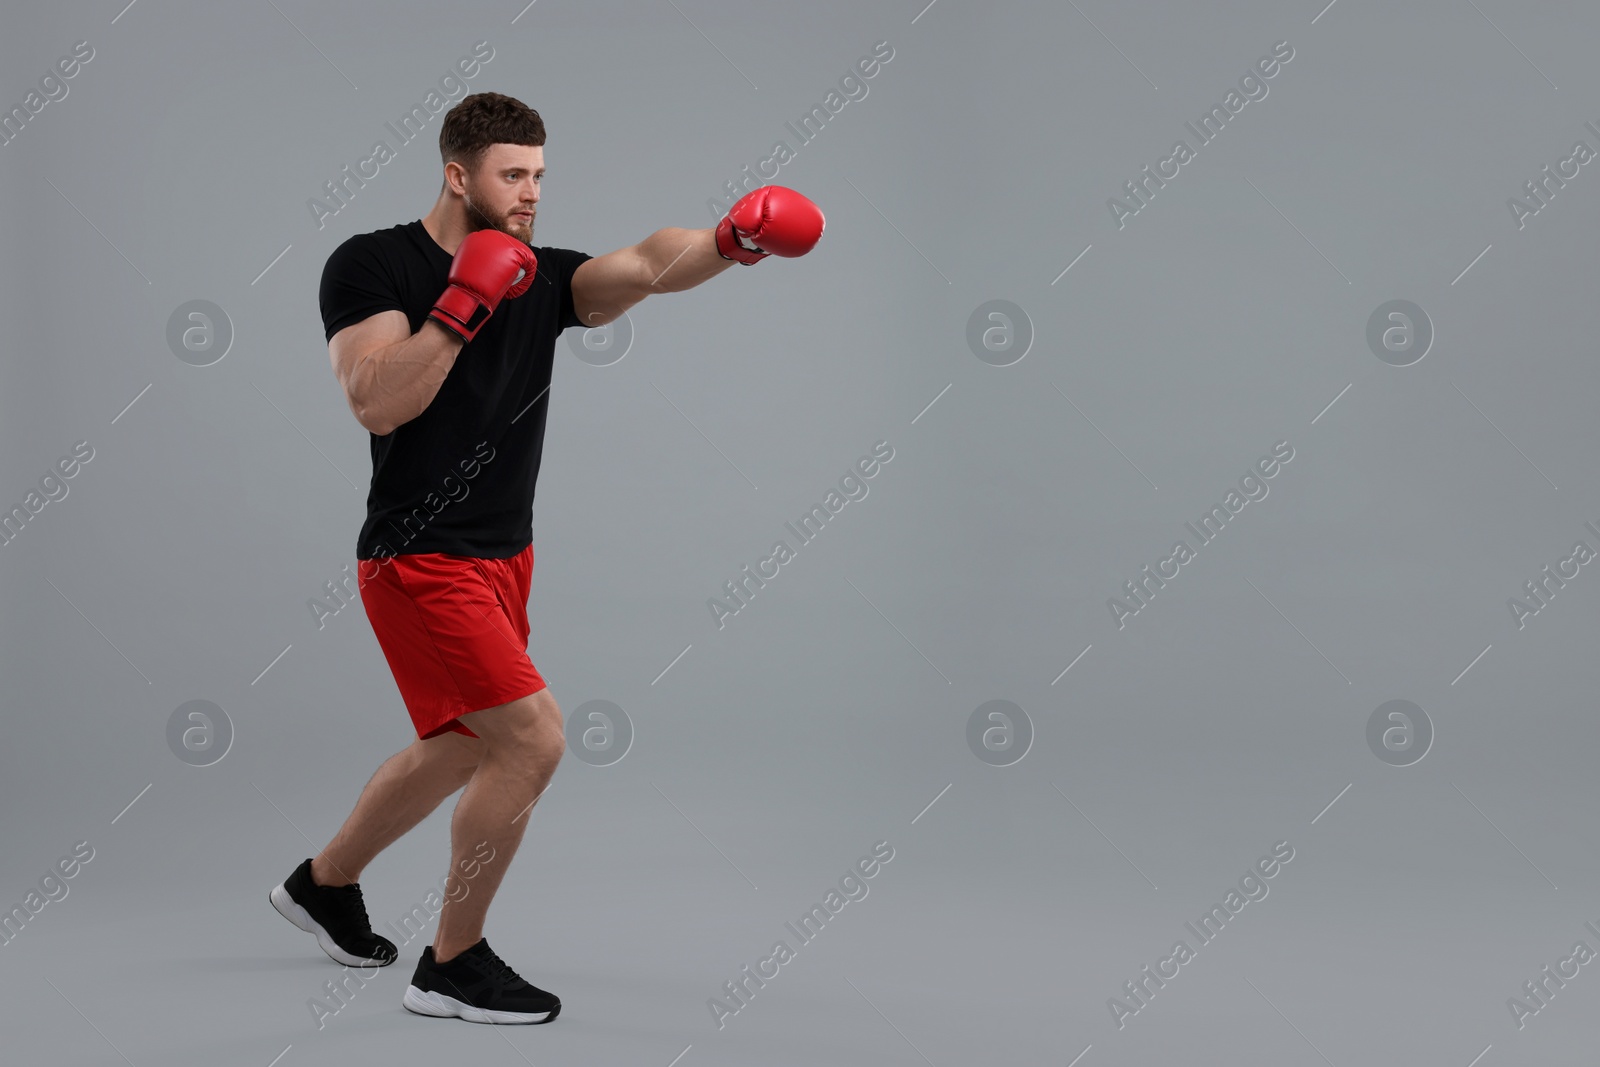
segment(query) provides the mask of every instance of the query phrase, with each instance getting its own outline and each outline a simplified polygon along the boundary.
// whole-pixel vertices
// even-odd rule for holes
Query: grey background
[[[1593,429],[1597,176],[1589,165],[1519,232],[1505,203],[1600,121],[1595,10],[1554,2],[1294,3],[677,3],[233,4],[114,2],[8,7],[0,34],[0,103],[9,108],[80,39],[96,56],[0,155],[6,360],[0,366],[0,498],[9,508],[80,439],[96,456],[0,555],[6,736],[0,747],[0,904],[9,909],[80,839],[96,856],[0,955],[6,1061],[93,1064],[565,1063],[570,1064],[1573,1064],[1593,1062],[1600,980],[1588,965],[1520,1029],[1506,1002],[1600,923],[1600,832],[1593,828],[1597,590],[1588,566],[1520,630],[1506,602],[1600,521]],[[883,39],[895,56],[775,179],[817,200],[829,222],[818,248],[635,307],[633,349],[612,367],[587,366],[561,343],[536,509],[531,654],[565,710],[611,699],[633,720],[633,750],[609,768],[564,760],[491,913],[487,933],[503,957],[566,1002],[556,1025],[498,1030],[410,1017],[398,1004],[422,938],[319,1030],[307,1003],[340,970],[268,908],[266,892],[333,833],[377,764],[414,735],[358,603],[318,627],[306,603],[353,558],[370,462],[329,368],[314,297],[322,261],[343,238],[424,215],[438,188],[437,119],[320,231],[305,205],[481,39],[496,53],[470,87],[512,93],[540,110],[551,130],[537,241],[602,254],[665,226],[709,226],[706,203]],[[719,632],[705,604],[881,438],[896,455],[818,539]],[[869,888],[719,1031],[705,1005],[880,839],[896,852]],[[1282,39],[1296,54],[1229,126],[1119,231],[1105,204]],[[1281,440],[1295,459],[1123,629],[1105,604]],[[1269,888],[1119,1030],[1107,1005],[1280,840],[1296,850]],[[442,878],[449,802],[362,877],[375,924],[399,916]],[[1421,305],[1437,334],[1424,360],[1394,368],[1366,347],[1368,315],[1393,298]],[[165,743],[172,709],[199,698],[222,706],[237,734],[220,763],[186,766]],[[1037,334],[1025,359],[995,368],[967,348],[967,316],[991,298],[1017,303]],[[225,359],[195,368],[167,348],[168,315],[195,298],[220,304],[236,332]],[[1397,768],[1367,747],[1368,716],[1395,698],[1418,703],[1437,733],[1424,760]],[[966,746],[968,716],[997,698],[1022,706],[1036,735],[1020,762],[990,767]]]

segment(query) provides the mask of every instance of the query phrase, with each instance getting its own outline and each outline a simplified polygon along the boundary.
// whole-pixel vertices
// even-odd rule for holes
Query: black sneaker
[[[314,883],[310,871],[312,861],[309,857],[281,884],[272,890],[269,899],[276,910],[299,928],[316,935],[319,945],[330,958],[349,966],[384,966],[394,962],[398,955],[396,945],[372,931],[359,884],[343,886],[319,886]]]
[[[527,1024],[548,1022],[556,1018],[562,1008],[559,998],[526,982],[489,947],[485,938],[443,964],[436,963],[432,946],[425,947],[411,982],[403,997],[403,1006],[414,1013],[437,1017],[458,1017],[471,1022],[502,1024]]]

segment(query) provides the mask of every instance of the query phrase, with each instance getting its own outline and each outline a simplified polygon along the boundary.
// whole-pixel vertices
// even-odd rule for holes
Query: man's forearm
[[[720,255],[716,247],[714,229],[665,228],[655,232],[643,240],[638,247],[647,264],[650,278],[650,292],[678,292],[693,288],[736,264]]]
[[[403,340],[380,348],[366,355],[351,373],[348,389],[361,422],[380,437],[421,414],[435,398],[464,343],[460,337],[429,319],[418,332]]]

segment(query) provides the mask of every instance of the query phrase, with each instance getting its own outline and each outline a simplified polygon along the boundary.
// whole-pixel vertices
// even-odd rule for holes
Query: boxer
[[[398,946],[372,930],[358,879],[374,857],[464,786],[453,813],[446,895],[432,944],[423,948],[402,1005],[414,1013],[486,1023],[544,1023],[558,1017],[560,999],[524,980],[491,949],[483,933],[485,915],[565,747],[562,713],[527,651],[530,629],[526,608],[534,560],[530,521],[544,438],[556,338],[563,329],[609,324],[650,294],[690,290],[732,267],[811,252],[824,232],[825,218],[816,204],[794,190],[770,185],[748,193],[711,229],[660,228],[639,243],[602,255],[532,244],[544,163],[545,127],[538,113],[512,97],[487,91],[467,96],[448,113],[439,130],[444,184],[424,218],[349,238],[332,251],[322,271],[319,300],[332,367],[354,417],[369,433],[373,472],[356,552],[363,605],[412,723],[417,740],[379,766],[333,840],[270,892],[271,904],[338,962],[352,966],[388,965],[398,958]]]

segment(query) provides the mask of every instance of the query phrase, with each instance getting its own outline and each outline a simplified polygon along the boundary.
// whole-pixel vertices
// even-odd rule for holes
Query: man
[[[815,204],[794,191],[769,185],[744,196],[712,230],[662,229],[632,246],[599,257],[531,244],[544,167],[545,128],[537,112],[507,95],[479,92],[452,108],[439,131],[444,185],[425,219],[346,239],[324,265],[319,297],[332,366],[356,418],[369,432],[373,471],[367,514],[357,545],[363,605],[413,722],[418,740],[380,766],[334,839],[270,892],[271,903],[341,964],[386,966],[399,956],[394,943],[372,931],[357,879],[374,857],[465,785],[451,822],[452,860],[435,939],[422,953],[402,1004],[415,1013],[489,1023],[542,1023],[558,1016],[560,998],[525,981],[490,949],[483,933],[485,914],[565,747],[562,713],[528,655],[527,601],[533,558],[530,514],[540,463],[556,337],[565,327],[606,325],[649,294],[689,290],[738,263],[804,255],[820,240],[825,220]]]

